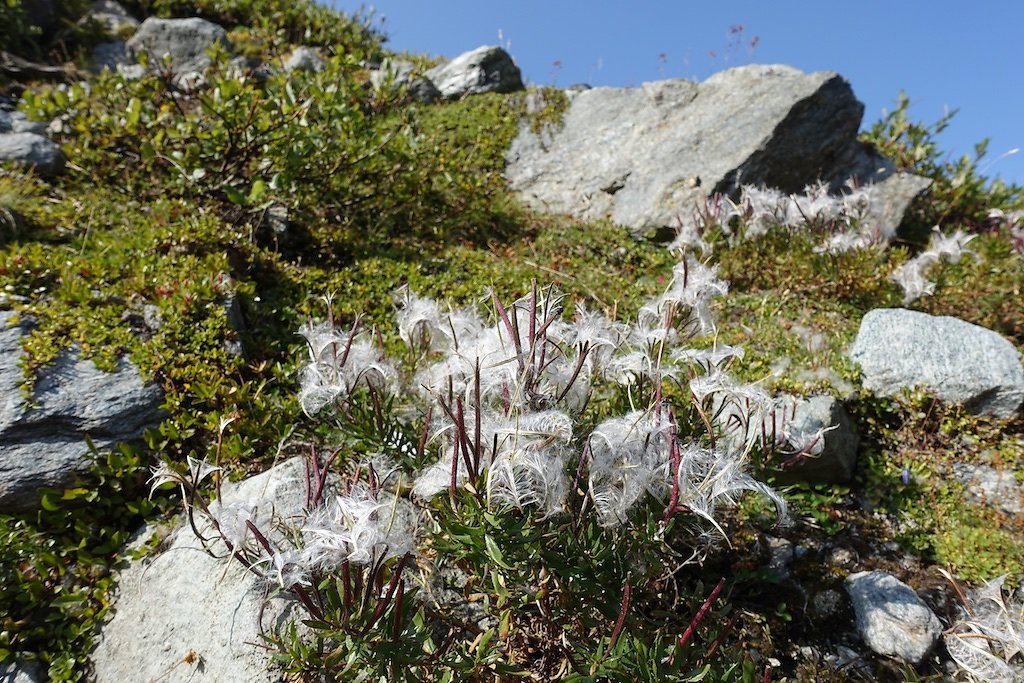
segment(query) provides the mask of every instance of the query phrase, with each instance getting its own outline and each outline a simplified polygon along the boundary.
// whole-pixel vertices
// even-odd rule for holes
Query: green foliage
[[[125,5],[134,8],[143,16],[175,17],[198,16],[221,25],[228,30],[238,27],[272,38],[276,44],[302,44],[324,46],[336,46],[340,50],[366,53],[369,57],[378,56],[383,37],[372,25],[372,16],[344,14],[310,0],[133,0]]]
[[[936,138],[949,126],[956,110],[948,113],[932,124],[911,121],[908,116],[910,101],[907,95],[901,92],[895,109],[887,114],[862,136],[863,140],[872,144],[885,156],[893,160],[897,168],[931,178],[933,183],[923,198],[915,202],[904,223],[916,239],[925,238],[934,224],[950,229],[961,227],[982,232],[986,227],[989,210],[1019,207],[1024,200],[1024,189],[1014,184],[1007,185],[1000,179],[990,180],[978,166],[988,151],[988,139],[975,145],[974,156],[966,155],[955,161],[943,156]]]
[[[0,515],[0,604],[5,605],[0,623],[0,663],[13,661],[16,656],[37,657],[47,670],[50,681],[86,681],[89,669],[86,653],[91,649],[96,629],[107,614],[114,581],[110,573],[111,563],[128,541],[133,529],[160,509],[160,503],[148,500],[144,483],[149,471],[139,450],[127,448],[107,453],[93,452],[94,462],[88,474],[64,491],[43,491],[39,514],[22,516]]]
[[[34,55],[37,48],[34,39],[38,37],[41,32],[37,26],[32,25],[29,21],[21,0],[1,0],[0,5],[0,44],[4,45],[7,50],[20,55]]]

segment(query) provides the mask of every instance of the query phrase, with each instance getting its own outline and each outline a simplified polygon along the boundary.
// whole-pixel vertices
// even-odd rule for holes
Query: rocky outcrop
[[[674,227],[708,196],[716,193],[737,197],[742,185],[762,185],[794,193],[821,179],[838,187],[853,175],[867,182],[885,180],[894,175],[891,168],[879,175],[856,137],[864,109],[845,80],[831,71],[806,74],[785,65],[751,65],[718,73],[701,83],[677,79],[643,84],[642,88],[595,88],[575,94],[560,126],[536,132],[524,124],[508,152],[506,175],[513,189],[534,209],[589,219],[609,218],[642,234]],[[879,199],[878,208],[892,207],[896,200]]]
[[[467,95],[491,92],[507,93],[524,89],[520,71],[508,53],[500,47],[492,46],[483,46],[469,52],[464,53],[447,63],[429,70],[426,75],[445,99],[454,99]]]
[[[935,645],[943,629],[939,619],[911,588],[891,575],[880,571],[854,573],[846,579],[846,588],[854,607],[858,631],[865,643],[877,654],[899,658],[912,664],[919,664]]]
[[[92,361],[79,359],[74,353],[65,353],[39,373],[31,399],[24,396],[21,387],[23,375],[18,363],[23,328],[9,325],[11,312],[1,312],[0,317],[0,402],[0,513],[27,511],[38,505],[37,490],[41,487],[59,488],[71,483],[75,474],[89,467],[87,436],[100,449],[112,448],[119,442],[137,439],[145,428],[157,424],[161,416],[162,393],[158,386],[145,383],[134,365],[123,359],[114,373],[99,370]]]
[[[167,549],[156,555],[132,561],[119,575],[117,595],[112,605],[112,618],[102,628],[93,659],[96,683],[119,683],[123,681],[245,681],[249,683],[277,683],[283,680],[281,673],[272,669],[271,651],[261,646],[261,628],[272,631],[289,621],[301,618],[293,602],[280,598],[267,601],[265,587],[239,563],[208,555],[187,524],[178,527]],[[284,518],[302,514],[304,477],[303,460],[296,458],[240,483],[223,486],[223,505],[255,505],[254,521],[266,531],[271,514]],[[217,554],[226,555],[222,547]]]
[[[32,169],[43,176],[53,176],[62,172],[65,166],[66,160],[59,145],[47,138],[37,133],[31,132],[13,132],[0,135],[0,162],[14,162]]]
[[[182,19],[164,19],[149,17],[142,23],[137,31],[126,43],[128,54],[136,58],[142,52],[148,53],[151,67],[159,67],[164,55],[170,55],[172,68],[177,76],[184,76],[202,72],[211,63],[205,52],[216,43],[220,43],[230,48],[225,31],[221,26],[197,17]]]
[[[1012,343],[993,331],[952,317],[939,317],[904,309],[875,309],[864,316],[849,356],[862,367],[864,387],[880,395],[893,396],[905,389],[920,388],[933,392],[941,401],[964,404],[974,413],[1005,417],[1015,416],[1024,400],[1024,372],[1019,353]]]

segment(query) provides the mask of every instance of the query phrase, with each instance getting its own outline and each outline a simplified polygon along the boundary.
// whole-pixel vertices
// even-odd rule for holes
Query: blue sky
[[[700,80],[724,68],[751,63],[786,63],[805,71],[833,70],[847,78],[865,107],[864,126],[879,119],[884,109],[892,109],[901,88],[911,97],[911,118],[931,124],[951,108],[959,110],[939,142],[943,151],[954,157],[973,153],[974,144],[987,137],[992,140],[982,167],[987,175],[1024,185],[1024,56],[1020,35],[1024,27],[1024,0],[962,2],[906,0],[810,3],[793,0],[744,0],[735,2],[646,0],[607,2],[512,0],[498,3],[485,0],[378,0],[372,3],[375,18],[382,21],[390,49],[450,57],[487,43],[505,44],[530,84],[566,86],[583,81],[595,86],[626,86],[663,78],[685,77]],[[334,6],[351,13],[360,3],[334,0]]]

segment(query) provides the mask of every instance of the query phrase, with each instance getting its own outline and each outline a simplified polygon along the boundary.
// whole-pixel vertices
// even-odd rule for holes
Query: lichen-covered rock
[[[880,395],[891,396],[910,388],[924,388],[946,402],[963,404],[974,413],[1006,417],[1016,414],[1024,400],[1024,367],[1014,345],[995,332],[953,317],[935,316],[904,309],[876,309],[865,314],[849,356],[862,367],[864,387]]]
[[[447,63],[429,70],[425,76],[433,83],[444,98],[453,99],[468,95],[490,92],[508,93],[523,89],[521,74],[511,57],[504,49],[496,46],[482,46],[474,50],[464,53]]]
[[[858,631],[865,643],[875,652],[882,655],[896,657],[913,664],[919,664],[935,645],[942,631],[942,625],[938,618],[911,588],[888,573],[874,571],[854,573],[846,579],[845,586],[854,606]]]
[[[229,48],[225,30],[221,26],[197,17],[181,19],[165,19],[150,17],[145,20],[134,35],[127,41],[126,46],[130,55],[135,57],[142,52],[148,53],[152,66],[158,66],[165,55],[170,55],[173,70],[179,77],[202,72],[211,63],[205,52],[216,43],[220,43]]]
[[[0,512],[20,512],[32,509],[39,504],[39,487],[60,488],[71,483],[75,474],[89,468],[87,435],[99,449],[112,448],[119,442],[137,439],[146,427],[158,425],[161,415],[162,392],[157,385],[143,382],[137,367],[123,359],[114,373],[99,370],[92,361],[80,359],[72,353],[64,353],[51,365],[40,372],[29,404],[22,392],[23,375],[19,363],[22,328],[9,325],[12,313],[0,311],[0,434]]]
[[[60,146],[49,139],[37,133],[29,132],[14,132],[10,133],[0,133],[0,162],[12,161],[31,168],[41,175],[46,176],[54,176],[63,171],[66,161]]]
[[[266,601],[266,587],[239,563],[209,556],[187,523],[177,529],[169,546],[159,554],[132,561],[118,576],[118,593],[112,605],[112,618],[101,628],[99,642],[93,654],[96,683],[158,680],[168,683],[190,681],[244,681],[248,683],[278,683],[284,680],[282,673],[273,667],[272,652],[261,646],[261,628],[272,632],[303,615],[294,602],[281,598]],[[223,505],[243,504],[256,505],[255,523],[269,533],[271,512],[282,520],[301,514],[304,497],[304,464],[299,457],[237,484],[223,485]]]

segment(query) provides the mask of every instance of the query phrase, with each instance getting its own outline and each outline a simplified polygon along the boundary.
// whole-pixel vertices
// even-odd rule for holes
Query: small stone
[[[919,664],[935,645],[942,631],[942,625],[938,618],[911,588],[888,573],[878,571],[854,573],[846,579],[845,586],[855,609],[858,632],[865,643],[875,652],[882,655],[896,657],[912,664]]]
[[[827,589],[815,594],[812,602],[813,608],[816,615],[824,619],[829,619],[837,615],[841,611],[843,604],[843,596],[839,591],[832,589]]]
[[[794,398],[793,410],[786,412],[786,421],[783,427],[790,450],[808,450],[809,452],[784,471],[784,478],[813,482],[834,483],[846,482],[853,476],[859,443],[859,436],[853,428],[851,420],[840,402],[832,396],[814,396],[806,398]]]
[[[285,71],[299,71],[322,72],[325,67],[325,63],[323,59],[315,49],[304,46],[300,46],[293,51],[283,64]]]

